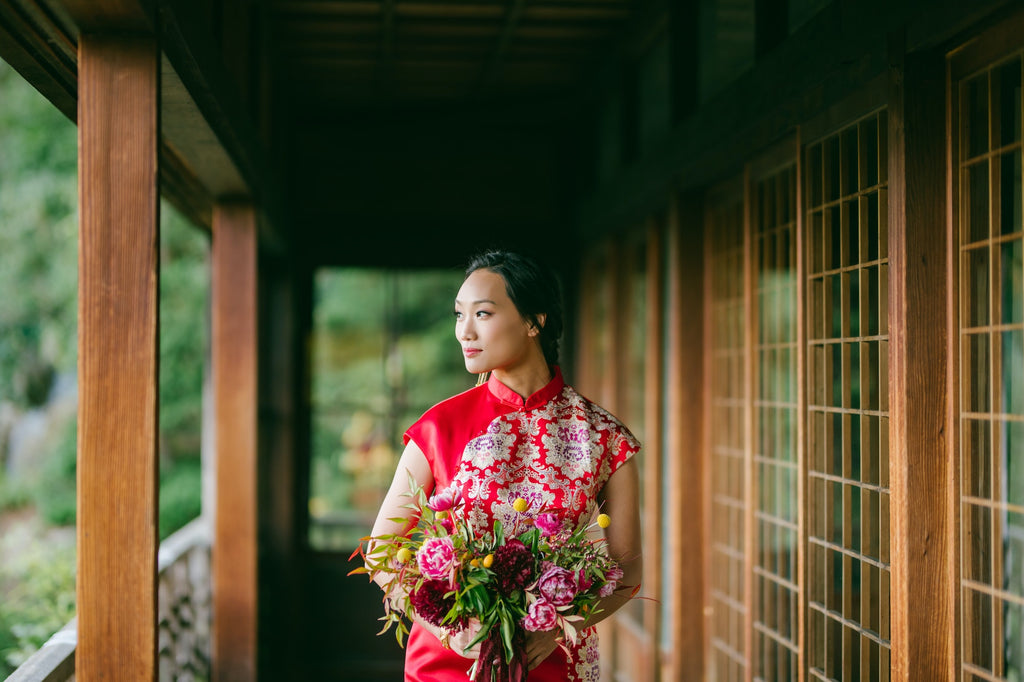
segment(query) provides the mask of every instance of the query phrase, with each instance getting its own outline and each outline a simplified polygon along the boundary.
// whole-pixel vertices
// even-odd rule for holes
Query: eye
[[[491,311],[484,310],[480,310],[476,312],[476,317],[481,318],[487,317],[491,315]]]
[[[453,313],[456,320],[461,320],[463,315],[462,311],[456,310]]]

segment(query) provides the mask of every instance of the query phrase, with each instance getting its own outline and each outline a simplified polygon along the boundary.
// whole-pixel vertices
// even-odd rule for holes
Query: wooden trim
[[[889,318],[890,344],[889,364],[891,527],[891,654],[893,680],[954,680],[953,606],[955,589],[948,567],[955,543],[949,524],[950,467],[945,426],[949,391],[947,371],[936,371],[947,359],[947,261],[946,239],[937,239],[936,228],[947,219],[945,109],[934,104],[945,101],[945,70],[941,56],[926,53],[906,55],[902,35],[890,43],[889,208],[890,299]]]
[[[212,563],[213,591],[213,680],[256,680],[257,588],[257,245],[258,236],[254,208],[246,203],[218,203],[214,209],[212,257],[212,347],[216,423],[217,481],[215,530]]]
[[[961,479],[960,448],[961,436],[960,417],[960,316],[959,283],[960,223],[959,218],[960,194],[956,162],[959,157],[960,98],[954,87],[959,87],[959,81],[954,81],[952,60],[946,60],[946,109],[949,113],[946,126],[947,151],[946,195],[947,199],[947,252],[952,255],[947,260],[948,287],[947,292],[947,379],[950,390],[946,420],[949,439],[950,482],[946,500],[951,518],[950,529],[954,544],[948,560],[953,589],[953,670],[960,671],[962,664],[962,603],[958,587],[961,583],[961,546],[960,483]]]
[[[753,190],[749,163],[743,171],[743,267],[743,357],[744,377],[742,394],[744,443],[743,452],[744,479],[743,483],[744,517],[743,527],[744,533],[743,584],[744,614],[743,638],[744,678],[747,682],[752,680],[755,656],[753,631],[755,582],[753,578],[754,557],[757,546],[755,539],[756,529],[756,469],[754,465],[755,412],[753,407],[758,367],[753,349],[756,341],[757,312],[754,301],[756,295],[754,270],[756,266],[753,257]]]
[[[666,680],[703,680],[705,663],[705,600],[694,597],[705,593],[704,562],[685,559],[704,556],[705,482],[702,449],[697,448],[703,435],[704,407],[702,399],[703,375],[703,336],[692,329],[695,322],[703,319],[703,280],[704,276],[702,207],[699,198],[692,195],[675,196],[670,207],[668,226],[669,269],[668,274],[669,343],[667,369],[669,385],[668,413],[672,424],[668,437],[669,484],[670,496],[665,507],[670,533],[669,555],[673,558],[671,575],[666,577],[673,588],[671,603],[671,656]]]
[[[661,537],[663,503],[661,485],[661,474],[665,457],[663,433],[664,362],[663,333],[665,328],[663,247],[664,227],[660,220],[650,219],[647,228],[646,317],[647,321],[644,412],[645,467],[642,473],[645,489],[645,505],[642,511],[645,520],[644,537],[644,594],[651,599],[644,604],[643,626],[650,639],[649,658],[652,666],[648,680],[657,680],[660,657],[661,630],[659,598],[664,578],[661,573],[661,558],[663,551]]]
[[[78,643],[75,672],[78,680],[118,679],[153,680],[157,671],[157,507],[159,195],[157,184],[158,160],[159,64],[156,42],[147,38],[83,36],[79,44],[79,183],[80,221],[79,250],[78,414],[77,581]]]
[[[1021,49],[1021,35],[1024,35],[1024,12],[1019,11],[1001,22],[993,29],[980,33],[949,53],[949,66],[951,83],[965,78],[975,71],[1012,56]]]
[[[802,130],[798,128],[795,132],[796,170],[795,174],[796,190],[795,204],[796,218],[796,303],[798,310],[796,315],[797,361],[797,428],[796,439],[798,471],[797,481],[798,517],[797,579],[799,583],[797,611],[798,682],[804,682],[807,678],[807,623],[806,613],[808,583],[806,562],[807,544],[807,502],[806,487],[807,465],[807,368],[807,290],[806,281],[807,273],[806,260],[803,163]]]

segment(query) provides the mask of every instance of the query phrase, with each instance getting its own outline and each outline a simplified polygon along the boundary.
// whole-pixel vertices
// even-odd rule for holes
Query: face
[[[532,354],[541,352],[537,337],[537,330],[524,320],[507,294],[504,279],[499,275],[484,268],[473,272],[464,282],[458,293],[455,303],[456,336],[462,346],[467,371],[477,374],[494,370],[510,371],[530,359]]]

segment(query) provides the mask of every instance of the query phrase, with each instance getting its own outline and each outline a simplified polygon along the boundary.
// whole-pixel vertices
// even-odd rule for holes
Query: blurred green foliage
[[[34,375],[49,365],[58,372],[73,372],[76,366],[77,284],[77,128],[27,84],[7,64],[0,62],[0,254],[0,291],[6,292],[0,299],[0,398],[24,406],[39,404],[46,396],[32,390]]]
[[[405,429],[433,404],[471,387],[476,378],[467,374],[454,332],[453,308],[455,295],[463,278],[461,271],[398,271],[351,269],[323,269],[316,276],[313,345],[313,448],[310,475],[311,544],[321,549],[350,549],[365,534],[395,471]]]
[[[0,591],[3,595],[0,605],[0,677],[6,677],[73,617],[75,612],[75,550],[73,538],[59,539],[54,538],[50,542],[30,544],[0,561]]]

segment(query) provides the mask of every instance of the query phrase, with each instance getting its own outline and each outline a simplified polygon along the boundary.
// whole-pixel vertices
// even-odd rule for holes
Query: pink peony
[[[576,596],[578,591],[576,578],[573,572],[546,562],[543,568],[538,584],[539,591],[542,596],[556,606],[562,606],[570,604]]]
[[[428,501],[427,505],[433,512],[447,511],[458,505],[461,501],[461,491],[453,485],[430,497]]]
[[[609,596],[617,589],[619,581],[623,578],[624,574],[622,570],[618,565],[615,565],[607,571],[605,575],[605,582],[601,587],[599,593],[600,597],[604,598]]]
[[[531,604],[528,608],[528,614],[522,619],[521,623],[525,629],[532,632],[547,631],[554,629],[557,623],[557,610],[555,605],[543,599],[541,599]]]
[[[563,526],[562,520],[555,514],[551,513],[543,513],[538,516],[535,521],[535,525],[540,531],[543,536],[548,537],[556,534],[562,530]]]
[[[421,573],[426,577],[433,580],[440,580],[447,579],[456,562],[452,539],[448,537],[433,537],[424,541],[420,549],[416,554],[417,563]]]

